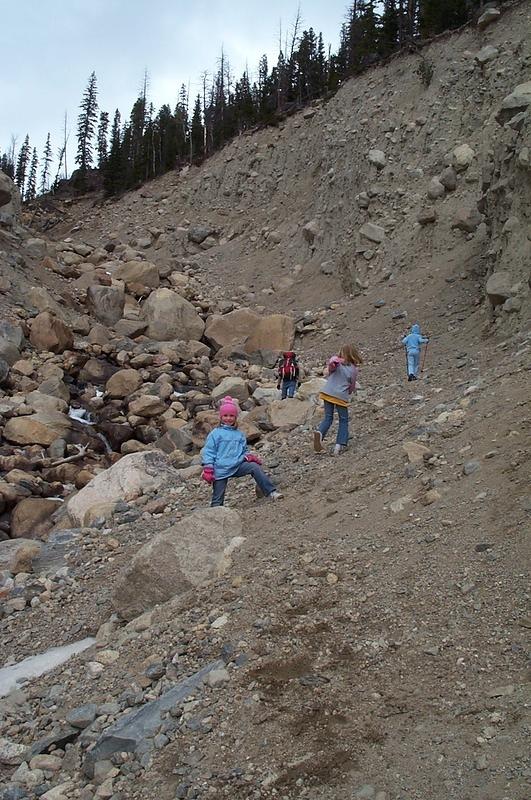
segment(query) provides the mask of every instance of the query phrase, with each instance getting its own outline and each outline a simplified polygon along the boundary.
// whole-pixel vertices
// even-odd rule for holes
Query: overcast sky
[[[316,33],[322,32],[325,46],[337,51],[340,27],[350,3],[346,0],[182,0],[15,0],[3,4],[0,19],[0,48],[3,64],[0,82],[0,153],[8,150],[12,135],[17,136],[17,153],[27,132],[41,157],[47,131],[51,133],[54,157],[61,143],[64,114],[66,110],[70,135],[69,153],[75,152],[76,125],[80,101],[92,71],[96,71],[99,109],[110,112],[111,121],[116,108],[127,118],[140,90],[145,69],[149,76],[149,98],[157,110],[164,102],[174,107],[181,84],[189,85],[192,97],[199,93],[202,72],[214,73],[222,46],[236,77],[240,77],[247,64],[252,79],[262,53],[268,55],[270,68],[276,59],[280,27],[284,36],[292,30],[299,5],[301,14],[301,30],[312,27]],[[75,166],[70,155],[69,171]]]

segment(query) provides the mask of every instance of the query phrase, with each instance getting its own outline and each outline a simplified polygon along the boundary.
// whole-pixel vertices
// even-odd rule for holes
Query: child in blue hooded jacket
[[[283,497],[260,467],[261,459],[257,456],[249,452],[245,435],[237,427],[237,417],[240,409],[232,397],[226,396],[221,402],[219,407],[220,425],[212,430],[208,435],[202,453],[203,472],[201,476],[203,480],[212,485],[213,490],[211,502],[212,507],[223,505],[228,478],[251,475],[254,479],[261,494],[272,500],[277,500]]]
[[[410,333],[405,336],[402,341],[406,348],[407,360],[408,381],[417,380],[418,376],[421,345],[428,343],[429,339],[421,335],[419,324],[413,324]]]

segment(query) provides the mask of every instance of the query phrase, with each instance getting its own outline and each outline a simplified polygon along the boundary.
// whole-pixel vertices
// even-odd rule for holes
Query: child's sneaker
[[[275,490],[269,494],[268,497],[269,500],[274,501],[278,500],[283,499],[283,495],[280,491]]]
[[[334,447],[333,451],[333,455],[336,456],[341,454],[345,449],[344,445],[336,444]]]
[[[313,442],[314,452],[318,453],[322,452],[322,433],[318,430],[313,431]]]

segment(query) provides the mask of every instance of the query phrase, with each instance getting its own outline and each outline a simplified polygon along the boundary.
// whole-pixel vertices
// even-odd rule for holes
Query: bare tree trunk
[[[64,166],[64,175],[65,179],[68,179],[67,158],[67,145],[68,141],[67,128],[67,113],[65,110],[64,115],[64,132],[63,130],[64,138],[63,150]]]

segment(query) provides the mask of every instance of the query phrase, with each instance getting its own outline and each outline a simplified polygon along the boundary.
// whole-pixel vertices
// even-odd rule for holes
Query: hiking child
[[[429,342],[428,338],[421,335],[419,324],[413,324],[410,333],[405,336],[402,340],[402,344],[406,346],[407,365],[408,381],[412,381],[417,380],[418,376],[421,345]]]
[[[353,344],[344,344],[338,354],[331,357],[327,366],[328,379],[323,389],[320,393],[320,397],[324,402],[324,418],[320,425],[313,433],[314,450],[319,454],[322,450],[322,442],[333,421],[334,410],[337,410],[339,421],[336,443],[333,451],[334,455],[339,455],[346,448],[348,441],[348,408],[350,397],[356,388],[357,368],[362,362],[362,358]]]
[[[203,470],[201,478],[213,486],[211,506],[222,506],[224,502],[227,483],[229,478],[251,475],[254,479],[261,493],[272,500],[281,499],[283,495],[278,491],[269,478],[260,467],[262,462],[258,456],[248,452],[246,437],[237,427],[237,419],[239,412],[239,408],[233,397],[227,396],[222,399],[219,408],[220,424],[208,434],[202,453]]]
[[[281,389],[281,399],[293,398],[299,381],[299,373],[300,373],[297,356],[294,351],[285,351],[277,362],[278,366],[277,377],[277,389]]]

